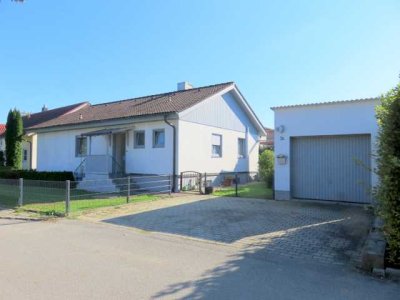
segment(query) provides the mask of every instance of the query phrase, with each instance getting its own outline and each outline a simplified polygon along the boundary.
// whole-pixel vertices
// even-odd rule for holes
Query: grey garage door
[[[370,198],[369,191],[371,183],[370,165],[371,153],[371,148],[370,135],[339,135],[333,136],[297,137],[291,138],[291,157],[290,161],[291,173],[291,192],[293,198],[327,200],[366,203],[370,203]]]

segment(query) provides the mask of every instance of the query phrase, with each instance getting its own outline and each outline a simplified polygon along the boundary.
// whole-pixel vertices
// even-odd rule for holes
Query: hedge
[[[74,181],[74,177],[72,172],[62,171],[64,172],[40,172],[33,170],[12,170],[4,168],[5,169],[0,169],[0,178],[7,179],[17,179],[22,178],[28,180],[32,180],[55,181],[65,181],[67,180]]]
[[[388,255],[389,261],[396,264],[400,264],[400,84],[381,98],[382,103],[377,109],[377,117],[379,128],[377,168],[377,172],[379,177],[379,184],[374,194],[378,200],[379,206],[379,213],[384,221],[384,232],[388,242],[389,250]]]

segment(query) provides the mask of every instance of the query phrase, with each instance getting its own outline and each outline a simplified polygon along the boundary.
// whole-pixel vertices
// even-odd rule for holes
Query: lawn
[[[253,182],[255,183],[250,183],[246,185],[240,185],[238,188],[238,196],[241,197],[255,198],[264,199],[272,199],[273,195],[272,189],[266,187],[266,184],[263,182]],[[213,194],[217,196],[235,196],[235,186],[231,186],[233,187],[224,187],[216,189]]]
[[[86,210],[99,208],[101,207],[105,207],[122,205],[127,203],[126,197],[109,197],[111,198],[95,199],[91,199],[71,200],[70,205],[70,213],[73,214],[81,212]],[[63,215],[65,212],[65,201],[57,201],[59,202],[43,203],[39,203],[27,204],[18,209],[18,210],[37,212],[41,214],[50,215]],[[137,196],[131,196],[129,203],[133,203],[147,201],[152,201],[157,199],[161,196],[151,195],[139,195]]]
[[[65,207],[66,189],[61,187],[37,186],[24,186],[24,197],[23,206],[17,209],[20,211],[30,211],[48,215],[63,215],[65,212]],[[126,196],[116,195],[107,195],[110,197],[103,197],[104,195],[95,194],[82,190],[72,189],[71,192],[70,213],[75,213],[86,210],[102,207],[126,204]],[[16,185],[8,184],[0,184],[0,206],[10,207],[13,208],[17,206],[19,195],[19,187]],[[130,202],[150,201],[159,198],[159,196],[149,195],[132,195],[130,198]]]

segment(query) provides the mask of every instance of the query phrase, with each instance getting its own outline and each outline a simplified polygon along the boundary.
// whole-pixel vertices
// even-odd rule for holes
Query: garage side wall
[[[290,189],[291,185],[290,162],[291,137],[312,136],[344,135],[365,134],[371,134],[371,151],[373,155],[376,151],[376,141],[378,128],[375,117],[375,107],[379,104],[379,100],[364,100],[366,101],[337,103],[318,105],[310,105],[299,107],[287,107],[275,109],[275,128],[283,126],[284,130],[282,133],[275,132],[275,155],[283,155],[287,157],[287,162],[284,164],[279,164],[276,158],[275,175],[275,196],[277,200],[290,200],[292,195]],[[375,174],[371,172],[371,183],[374,187],[377,182],[377,178]],[[375,161],[371,155],[371,168],[375,167]]]

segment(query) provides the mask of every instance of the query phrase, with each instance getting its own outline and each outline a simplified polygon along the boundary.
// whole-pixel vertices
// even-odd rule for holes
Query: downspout
[[[164,122],[171,127],[172,127],[173,131],[173,170],[173,181],[172,192],[176,192],[176,153],[176,126],[171,123],[167,120],[167,115],[164,115]]]

